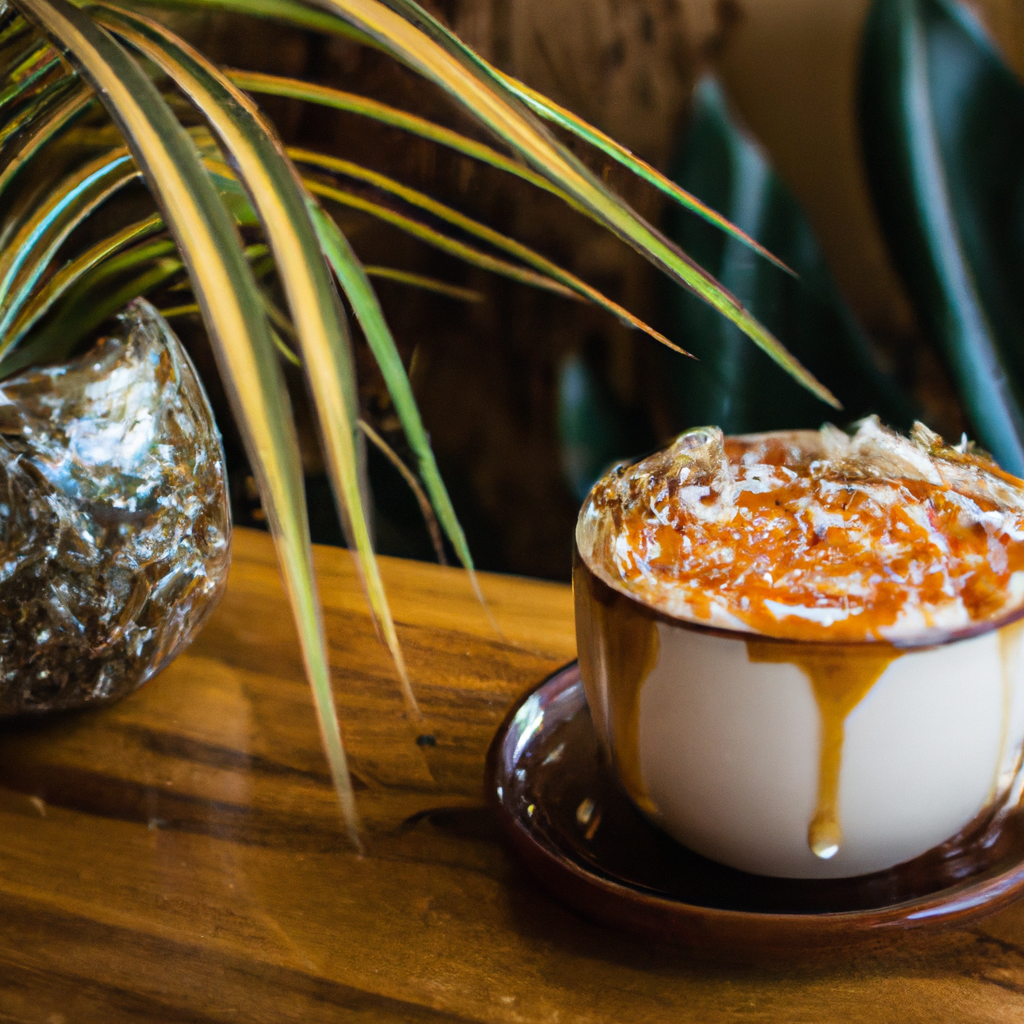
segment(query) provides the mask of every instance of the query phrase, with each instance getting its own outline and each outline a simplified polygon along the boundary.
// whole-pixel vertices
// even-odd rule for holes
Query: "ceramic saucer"
[[[956,841],[888,871],[852,879],[813,881],[767,878],[724,867],[681,846],[645,819],[621,790],[604,761],[575,662],[552,675],[516,703],[498,731],[487,757],[487,790],[511,845],[528,868],[556,897],[594,920],[663,940],[753,949],[842,945],[919,930],[960,925],[1005,906],[1024,890],[1024,822],[1020,813],[1004,816],[1001,828]]]

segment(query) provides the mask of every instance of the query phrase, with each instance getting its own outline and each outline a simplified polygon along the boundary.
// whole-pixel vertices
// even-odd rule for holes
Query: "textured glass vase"
[[[72,364],[32,371],[0,383],[0,716],[65,709],[115,700],[141,686],[192,639],[224,590],[229,563],[231,528],[223,450],[208,401],[188,355],[163,319],[150,304],[138,300],[122,315],[120,329]]]

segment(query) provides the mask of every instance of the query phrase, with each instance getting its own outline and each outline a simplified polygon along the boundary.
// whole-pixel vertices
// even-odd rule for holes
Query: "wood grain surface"
[[[320,749],[316,725],[270,543],[263,535],[238,530],[229,591],[195,645],[142,691],[110,708],[41,723],[5,725],[0,733],[0,1021],[46,1024],[239,1021],[577,1022],[734,1021],[1021,1022],[1024,1018],[1024,903],[1012,907],[971,930],[924,937],[854,954],[742,963],[703,950],[655,945],[588,923],[540,892],[503,848],[481,795],[483,759],[491,735],[514,697],[574,654],[570,593],[566,586],[489,576],[482,582],[502,634],[495,633],[459,571],[384,559],[385,576],[426,721],[408,722],[386,653],[375,639],[345,551],[318,551],[338,697],[364,821],[368,855],[359,859],[346,846]],[[417,735],[432,735],[435,746],[416,744]]]

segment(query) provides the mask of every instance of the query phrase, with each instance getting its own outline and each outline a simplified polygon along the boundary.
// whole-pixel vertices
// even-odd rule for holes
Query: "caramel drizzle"
[[[592,616],[577,620],[578,642],[582,671],[597,683],[604,707],[600,711],[609,719],[615,767],[623,786],[635,803],[649,814],[657,815],[657,809],[647,794],[641,773],[639,741],[640,695],[644,683],[658,661],[660,647],[657,624],[652,614],[594,579],[581,563],[574,572],[574,587],[587,587],[590,592],[588,604]],[[598,652],[599,665],[591,664],[590,651]]]
[[[1019,654],[1024,618],[1003,627],[998,631],[998,635],[1002,673],[1002,715],[999,751],[994,776],[987,803],[991,803],[999,794],[1003,771],[1003,765],[1006,758],[1016,668],[1019,661]]]
[[[614,739],[616,769],[627,791],[636,803],[649,813],[656,813],[656,809],[648,797],[641,774],[639,738],[640,698],[643,683],[658,662],[659,642],[656,621],[636,610],[632,603],[620,598],[607,606],[601,606],[605,619],[603,626],[609,683],[608,696]]]
[[[814,855],[826,861],[836,855],[842,843],[839,809],[839,787],[846,719],[872,688],[887,668],[903,652],[886,644],[842,645],[793,644],[752,639],[746,641],[749,661],[756,663],[788,663],[797,666],[809,679],[817,705],[821,724],[821,738],[816,809],[808,828],[808,844]]]

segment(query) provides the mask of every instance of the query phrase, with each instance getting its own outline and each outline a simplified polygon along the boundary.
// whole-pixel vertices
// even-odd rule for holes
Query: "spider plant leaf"
[[[489,147],[426,120],[369,99],[342,91],[267,74],[232,69],[228,73],[234,82],[245,90],[304,100],[363,115],[434,141],[519,177],[576,205],[570,197],[547,179]],[[714,210],[604,133],[515,79],[499,72],[474,54],[475,60],[537,114],[569,131],[624,166],[673,200],[741,241],[770,261],[787,270],[786,265],[769,251]],[[464,46],[452,33],[451,38],[460,48]]]
[[[690,289],[732,321],[788,373],[825,402],[838,408],[838,401],[724,288],[614,195],[567,150],[556,141],[489,66],[411,0],[313,0],[309,0],[318,14],[336,15],[318,20],[314,27],[308,14],[295,11],[289,0],[260,0],[260,12],[295,24],[352,37],[354,29],[376,46],[440,86],[496,135],[521,155],[531,167],[568,195],[591,217],[601,223],[683,287]],[[249,9],[245,0],[175,0],[175,6],[241,11]]]
[[[230,69],[225,72],[235,84],[249,92],[298,99],[330,108],[353,113],[396,128],[441,145],[507,173],[514,175],[571,203],[571,198],[542,176],[491,147],[433,122],[372,99],[348,92],[295,79],[257,72]]]
[[[398,352],[368,277],[338,226],[317,204],[310,202],[308,206],[320,247],[338,278],[354,310],[381,371],[410,445],[416,455],[421,473],[437,514],[462,564],[470,571],[472,586],[479,592],[469,548],[437,466]],[[227,182],[232,174],[231,169],[221,165],[220,174]]]
[[[419,470],[434,509],[461,562],[470,573],[473,587],[479,593],[468,544],[440,474],[402,362],[372,286],[361,264],[337,224],[316,204],[311,201],[310,210],[322,249],[345,291],[380,369],[408,442],[417,459]]]
[[[401,183],[355,164],[310,151],[289,147],[286,153],[294,159],[365,181],[437,216],[539,268],[539,274],[498,259],[438,232],[420,222],[353,192],[335,188],[309,178],[302,179],[307,189],[342,204],[368,213],[467,262],[526,284],[589,301],[611,313],[628,326],[642,330],[680,354],[688,354],[659,332],[575,276],[523,245]],[[233,171],[216,160],[208,160],[207,165],[227,187]]]
[[[0,151],[7,147],[11,138],[26,129],[33,132],[36,126],[51,115],[61,98],[66,98],[71,90],[88,92],[87,88],[74,90],[79,84],[75,76],[69,75],[57,77],[15,109],[0,129]]]
[[[308,678],[327,719],[321,718],[322,737],[352,842],[360,848],[355,804],[330,687],[330,675],[320,607],[317,596],[298,445],[285,386],[256,284],[244,255],[235,228],[199,158],[193,144],[144,72],[109,35],[64,0],[18,0],[19,9],[56,41],[95,90],[128,141],[183,256],[247,446],[277,545],[285,585],[295,617]]]
[[[189,315],[200,315],[200,309],[198,304],[190,303],[172,307],[166,307],[158,310],[161,315],[165,319],[169,320],[177,317]]]
[[[483,302],[484,296],[481,292],[458,286],[426,276],[401,270],[396,268],[372,265],[365,265],[364,270],[368,277],[389,280],[436,293],[456,300],[474,303]]]
[[[354,363],[344,315],[307,209],[307,198],[286,153],[248,97],[201,55],[157,22],[108,8],[94,14],[99,23],[118,34],[165,72],[205,116],[231,159],[266,232],[290,310],[320,425],[336,499],[351,537],[368,600],[395,663],[409,711],[420,717],[375,557],[365,511],[367,503],[361,487],[356,437],[358,415]]]
[[[157,213],[147,218],[129,225],[107,238],[97,243],[80,255],[69,261],[32,294],[31,299],[11,326],[5,345],[15,347],[26,334],[74,284],[101,262],[141,239],[164,229],[163,220]]]
[[[30,27],[27,21],[18,14],[10,18],[8,25],[0,30],[0,47],[5,47],[14,40],[30,31]],[[8,12],[6,5],[0,7],[0,17],[5,16]]]
[[[6,77],[10,84],[0,90],[0,110],[13,103],[26,94],[51,72],[59,68],[62,64],[47,44],[33,47],[20,63],[7,72]]]
[[[512,77],[501,72],[478,55],[445,26],[412,0],[385,0],[388,6],[399,12],[452,55],[460,59],[492,85],[501,88],[506,95],[520,101],[534,113],[566,130],[613,159],[684,208],[689,210],[788,272],[793,273],[784,263],[748,234],[610,137],[574,114]]]
[[[308,191],[349,208],[364,212],[470,264],[516,281],[572,299],[578,298],[575,292],[556,281],[523,267],[498,258],[441,233],[423,223],[349,190],[342,189],[310,177],[303,177],[303,183]]]
[[[367,183],[375,188],[396,196],[406,203],[419,208],[529,265],[543,275],[558,282],[588,301],[611,313],[627,326],[641,330],[662,343],[682,354],[687,354],[662,334],[582,280],[526,246],[426,195],[386,176],[349,161],[297,147],[289,147],[287,153],[295,162],[316,167]]]
[[[125,147],[93,159],[54,187],[18,229],[0,258],[0,356],[10,343],[7,333],[11,324],[40,278],[47,270],[54,255],[71,233],[94,210],[113,194],[141,175]]]
[[[746,303],[751,312],[773,332],[788,339],[790,350],[821,379],[836,380],[838,397],[853,419],[876,412],[892,425],[908,429],[916,415],[891,379],[875,363],[868,340],[840,297],[809,224],[798,203],[770,166],[762,150],[735,124],[717,81],[707,76],[695,88],[691,117],[671,173],[688,189],[702,196],[797,269],[798,280],[753,255],[744,245],[674,207],[667,212],[666,232]],[[820,426],[821,410],[818,402],[745,340],[738,330],[690,294],[672,288],[666,303],[674,334],[699,356],[696,366],[683,366],[670,357],[662,361],[660,375],[674,430],[709,421],[734,434]],[[628,450],[607,454],[605,465]]]
[[[87,271],[56,300],[48,313],[19,346],[10,348],[0,362],[0,376],[6,376],[26,366],[42,362],[54,362],[67,357],[81,343],[89,340],[104,320],[118,312],[130,301],[165,283],[183,271],[184,267],[173,241],[166,237],[144,241],[112,255]]]
[[[505,83],[517,98],[523,101],[534,113],[566,130],[614,160],[654,187],[681,207],[690,211],[788,273],[795,274],[791,267],[740,227],[706,203],[609,136],[584,120],[516,79],[491,67],[491,71]]]
[[[179,259],[162,259],[142,272],[112,287],[100,290],[113,274],[96,272],[108,270],[103,264],[81,279],[78,287],[72,289],[64,302],[58,302],[54,315],[29,335],[25,343],[9,352],[0,362],[0,377],[6,377],[28,366],[61,361],[69,357],[80,343],[90,338],[102,323],[123,309],[129,302],[158,288],[183,270],[185,266]],[[173,243],[167,242],[168,251],[175,251]]]
[[[981,443],[1012,473],[1024,474],[1024,224],[1021,219],[1021,183],[1024,179],[1024,86],[1004,63],[979,24],[964,6],[942,0],[878,0],[871,9],[863,35],[859,103],[861,133],[870,187],[890,251],[911,297],[920,322],[942,353]]]
[[[363,33],[326,12],[318,10],[298,0],[120,0],[112,5],[131,11],[148,8],[156,8],[162,10],[212,10],[229,12],[264,19],[271,19],[310,30],[344,36],[362,44],[379,48],[378,44]]]
[[[438,562],[442,565],[447,565],[442,536],[438,522],[430,502],[419,481],[394,450],[368,423],[361,419],[357,423],[363,433],[397,470],[415,496],[429,533]]]
[[[307,190],[355,210],[366,213],[466,262],[510,279],[573,299],[579,298],[570,288],[546,276],[500,259],[441,233],[421,222],[348,190],[343,190],[306,176],[302,181]],[[259,222],[236,178],[234,169],[217,158],[207,156],[203,161],[226,198],[231,196],[233,212],[239,224],[255,225]]]
[[[36,33],[31,33],[28,37],[15,44],[5,45],[2,55],[5,79],[9,82],[21,82],[43,61],[56,60],[56,55],[48,42]]]
[[[693,291],[733,322],[790,374],[829,405],[839,406],[834,396],[787,351],[730,293],[598,180],[576,157],[557,141],[500,80],[496,79],[463,44],[411,0],[310,0],[317,8],[336,13],[340,18],[375,39],[398,59],[441,87],[526,160],[529,165],[569,195],[596,220],[679,283]]]

